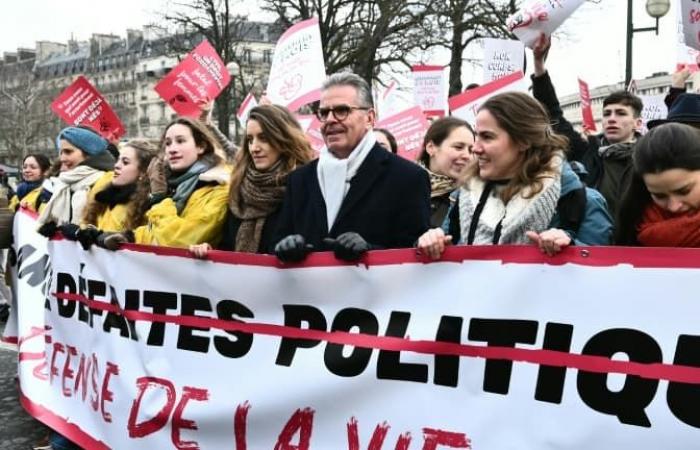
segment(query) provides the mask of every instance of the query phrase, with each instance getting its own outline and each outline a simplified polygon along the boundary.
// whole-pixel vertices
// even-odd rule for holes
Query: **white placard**
[[[507,23],[508,29],[518,37],[527,47],[532,48],[543,31],[546,35],[550,35],[586,0],[530,0],[525,2],[517,12],[508,18]]]
[[[445,72],[443,66],[425,65],[412,66],[412,71],[414,82],[414,96],[415,104],[420,107],[427,116],[436,116],[440,117],[444,116],[447,106],[447,101],[445,76]]]
[[[251,91],[246,97],[239,107],[237,114],[237,118],[239,122],[242,126],[245,126],[250,112],[254,107],[259,106],[255,97]]]
[[[293,111],[304,105],[320,99],[320,90],[326,76],[318,18],[313,18],[298,23],[287,30],[278,41],[274,52],[266,94],[272,103],[282,105]]]
[[[665,119],[668,113],[668,109],[665,103],[665,94],[658,94],[649,96],[643,95],[639,96],[643,103],[643,108],[641,113],[641,117],[643,122],[641,133],[647,132],[647,123],[652,120]]]
[[[484,77],[484,83],[488,83],[518,71],[524,72],[524,46],[521,41],[504,39],[486,38],[484,41],[484,61],[483,65]]]

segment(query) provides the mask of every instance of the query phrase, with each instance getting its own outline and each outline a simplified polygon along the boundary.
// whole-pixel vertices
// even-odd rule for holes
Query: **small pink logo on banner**
[[[156,91],[180,116],[199,117],[203,106],[217,97],[230,82],[230,76],[222,60],[208,41],[204,40],[179,64],[154,87]]]
[[[266,92],[272,103],[282,105],[293,111],[306,104],[319,100],[321,86],[326,77],[320,31],[317,18],[313,18],[298,23],[291,27],[281,36],[276,45]]]
[[[393,134],[397,142],[398,150],[398,155],[412,161],[416,160],[421,150],[424,137],[429,127],[429,124],[424,115],[420,107],[416,106],[381,120],[375,124],[376,128],[382,128],[386,129]]]
[[[596,132],[596,124],[593,116],[590,95],[588,84],[584,81],[579,78],[578,80],[579,84],[579,89],[582,113],[583,127],[587,130],[592,132]]]
[[[491,97],[502,92],[515,91],[527,92],[527,84],[525,81],[524,75],[520,70],[504,77],[452,97],[449,100],[449,108],[453,115],[462,119],[473,125],[475,122],[478,110],[482,103]]]
[[[441,117],[445,115],[446,103],[447,98],[446,93],[444,75],[444,67],[433,65],[417,65],[412,67],[412,71],[414,80],[414,96],[415,104],[418,105],[426,116],[434,116]]]
[[[82,74],[51,103],[51,110],[69,125],[88,125],[109,141],[115,141],[125,134],[125,129],[122,122],[101,94]]]
[[[243,102],[240,106],[237,112],[237,118],[239,121],[239,123],[245,126],[250,110],[259,105],[258,104],[253,94],[249,93],[246,97]]]

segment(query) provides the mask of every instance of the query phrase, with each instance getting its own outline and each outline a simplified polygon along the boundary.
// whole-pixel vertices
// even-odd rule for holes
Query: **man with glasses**
[[[322,124],[321,130],[325,143],[318,159],[290,174],[280,215],[275,252],[281,260],[290,262],[303,260],[310,250],[332,250],[339,259],[356,260],[370,249],[412,247],[421,233],[428,229],[430,212],[430,186],[427,174],[416,165],[384,150],[376,141],[372,129],[375,117],[369,85],[360,77],[349,72],[331,75],[324,83],[317,115]]]

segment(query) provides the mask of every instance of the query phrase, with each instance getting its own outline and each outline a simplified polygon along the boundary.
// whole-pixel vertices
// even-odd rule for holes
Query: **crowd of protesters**
[[[602,136],[582,136],[564,117],[544,63],[551,41],[543,36],[534,48],[533,95],[513,92],[493,96],[481,105],[474,126],[453,116],[432,121],[416,164],[397,156],[396,141],[388,130],[374,129],[375,113],[368,84],[355,74],[341,73],[327,78],[317,110],[325,145],[317,160],[296,118],[286,108],[268,103],[251,109],[240,151],[211,124],[208,105],[199,121],[179,116],[166,127],[159,142],[134,138],[115,147],[89,127],[65,127],[55,139],[59,156],[53,167],[45,156],[32,153],[23,160],[22,180],[9,204],[12,210],[22,207],[38,212],[39,232],[50,237],[57,232],[89,249],[93,244],[113,250],[128,242],[186,248],[202,259],[213,249],[276,254],[283,262],[301,261],[311,251],[332,251],[341,259],[356,260],[367,250],[410,247],[437,260],[448,245],[534,244],[550,256],[570,245],[611,245],[694,246],[700,242],[696,214],[699,203],[700,150],[694,124],[700,112],[699,96],[671,88],[669,118],[649,125],[651,132],[641,137],[641,99],[627,92],[614,92],[604,99]]]
[[[56,138],[58,160],[52,165],[44,155],[30,154],[23,159],[22,177],[8,206],[14,211],[21,207],[38,213],[39,232],[51,238],[57,232],[89,249],[94,245],[117,251],[124,242],[185,248],[200,259],[214,250],[275,254],[283,262],[300,262],[313,251],[332,251],[338,259],[355,261],[369,250],[414,247],[424,256],[438,260],[449,245],[534,245],[550,256],[569,246],[619,245],[681,247],[700,247],[700,130],[700,95],[683,92],[685,74],[676,75],[668,99],[670,108],[667,119],[650,122],[648,134],[640,135],[642,101],[628,92],[614,92],[603,100],[602,135],[581,135],[564,117],[544,62],[551,43],[544,35],[533,48],[532,95],[510,92],[493,96],[480,106],[474,125],[452,116],[433,121],[425,136],[422,151],[415,163],[398,156],[396,141],[388,130],[374,129],[375,115],[370,88],[362,78],[349,72],[330,75],[323,86],[317,113],[325,143],[317,159],[294,115],[282,106],[263,104],[250,110],[239,150],[211,124],[209,104],[198,121],[179,116],[166,127],[159,142],[136,137],[115,147],[89,127],[65,127]],[[69,443],[56,441],[55,448],[71,448]]]

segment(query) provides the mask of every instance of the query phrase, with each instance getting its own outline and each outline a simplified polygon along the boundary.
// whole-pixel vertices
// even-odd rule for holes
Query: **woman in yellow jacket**
[[[180,116],[168,125],[161,140],[162,157],[153,160],[148,170],[151,190],[151,207],[146,214],[145,224],[127,232],[119,233],[103,233],[97,241],[98,245],[115,250],[121,243],[130,242],[141,244],[186,248],[193,244],[220,241],[227,208],[229,172],[215,151],[215,139],[202,123]]]
[[[113,232],[132,230],[145,223],[145,215],[149,206],[149,182],[147,176],[147,169],[151,161],[157,155],[157,146],[145,139],[132,139],[121,146],[118,158],[110,177],[106,177],[95,185],[91,193],[91,199],[85,211],[82,226],[93,226],[102,231]]]
[[[51,165],[49,160],[45,155],[39,154],[29,154],[23,159],[22,168],[22,175],[23,181],[19,183],[16,189],[16,195],[13,196],[8,207],[13,211],[15,211],[21,206],[29,209],[33,211],[38,211],[38,200],[42,190],[41,186],[46,177]]]

